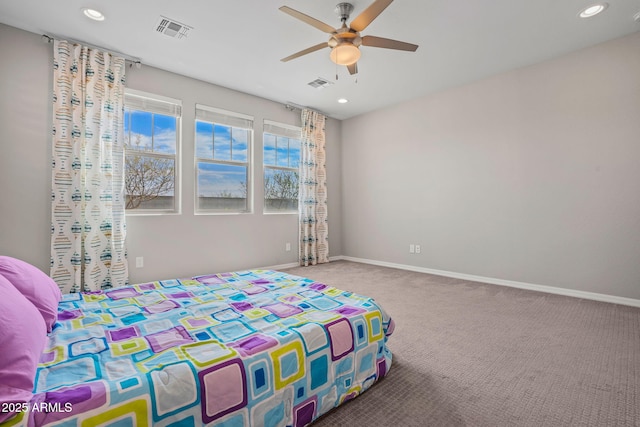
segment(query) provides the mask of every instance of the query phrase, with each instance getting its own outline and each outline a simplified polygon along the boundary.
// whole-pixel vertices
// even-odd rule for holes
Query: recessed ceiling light
[[[587,18],[592,17],[602,12],[608,7],[608,3],[604,2],[606,3],[601,3],[590,6],[584,9],[579,13],[579,17],[583,18]]]
[[[339,103],[343,104],[348,102],[349,101],[345,98],[340,98],[339,100],[338,98],[338,103]]]
[[[82,10],[85,16],[93,20],[98,21],[102,21],[106,18],[105,17],[101,12],[94,9],[88,8],[83,8]]]

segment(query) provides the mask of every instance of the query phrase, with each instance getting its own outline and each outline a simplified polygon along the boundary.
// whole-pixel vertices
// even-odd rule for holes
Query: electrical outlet
[[[140,256],[141,257],[136,257],[135,261],[136,267],[137,268],[142,268],[144,265],[144,258]]]
[[[415,252],[416,254],[420,254],[421,252],[421,246],[419,245],[415,245]]]
[[[410,244],[409,247],[409,253],[413,253],[411,254],[415,253],[415,246],[414,244]]]
[[[288,241],[285,246],[285,251],[289,252],[290,250],[291,252],[291,245]]]

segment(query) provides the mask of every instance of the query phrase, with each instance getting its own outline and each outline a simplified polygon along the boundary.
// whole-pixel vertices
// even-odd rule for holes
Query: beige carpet
[[[313,426],[640,426],[640,309],[631,307],[479,283],[344,261],[340,261],[318,266],[287,269],[289,273],[304,276],[343,289],[374,297],[396,321],[396,330],[387,343],[395,355],[389,375],[357,398],[321,417]]]

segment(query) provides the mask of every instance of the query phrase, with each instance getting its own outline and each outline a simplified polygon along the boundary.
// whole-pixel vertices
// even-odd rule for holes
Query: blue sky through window
[[[124,136],[127,149],[126,156],[126,179],[127,209],[149,209],[172,210],[176,208],[174,196],[176,195],[175,181],[176,161],[179,122],[177,117],[133,109],[126,107],[124,117]],[[144,181],[144,185],[135,184],[141,179]],[[130,152],[140,151],[137,155]]]
[[[196,120],[196,156],[202,159],[217,160],[231,162],[247,163],[250,134],[249,130],[220,124]],[[245,197],[245,193],[247,177],[247,165],[233,165],[203,162],[198,162],[198,196],[210,197],[223,195],[229,195],[233,197]]]
[[[125,140],[131,149],[136,149],[172,155],[176,153],[177,134],[176,133],[176,117],[135,110],[126,110],[124,126]]]
[[[275,166],[295,168],[299,168],[300,156],[300,140],[282,136],[278,136],[268,133],[264,133],[263,138],[263,160],[265,165],[270,166]]]
[[[215,163],[198,162],[198,197],[214,197],[224,195],[228,195],[232,197],[246,197],[245,193],[247,173],[247,167]]]
[[[231,160],[231,129],[230,127],[217,124],[214,124],[214,151],[213,155],[214,159],[221,160]]]

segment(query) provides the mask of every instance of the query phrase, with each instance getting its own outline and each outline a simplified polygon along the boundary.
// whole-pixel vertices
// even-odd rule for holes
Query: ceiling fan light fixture
[[[331,60],[335,63],[339,65],[351,65],[357,62],[361,55],[360,49],[351,43],[347,42],[341,42],[336,46],[332,48],[330,55]]]

